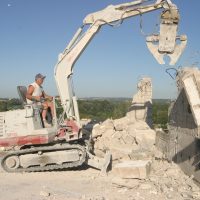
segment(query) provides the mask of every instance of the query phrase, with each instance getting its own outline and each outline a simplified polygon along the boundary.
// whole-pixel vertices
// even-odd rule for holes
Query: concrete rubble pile
[[[152,152],[154,152],[154,148],[156,134],[154,130],[150,128],[152,125],[151,117],[152,109],[152,84],[150,78],[145,77],[141,79],[137,86],[138,90],[137,94],[133,96],[132,104],[130,108],[125,117],[119,119],[111,120],[113,119],[108,119],[101,124],[96,124],[93,128],[92,133],[92,137],[94,141],[94,153],[99,156],[103,156],[105,153],[105,151],[109,149],[112,155],[112,161],[113,165],[123,161],[130,161],[123,165],[133,166],[137,168],[137,164],[141,167],[149,168],[149,162],[137,161],[139,162],[134,162],[134,160],[148,160],[152,158]],[[116,171],[120,172],[120,165],[118,165]],[[130,177],[130,171],[128,172]],[[140,174],[139,176],[145,176]]]
[[[182,170],[177,165],[172,162],[170,163],[163,159],[164,155],[155,147],[156,137],[156,132],[152,129],[152,88],[151,79],[146,77],[147,78],[142,78],[138,84],[138,90],[137,94],[133,96],[132,105],[125,117],[116,120],[108,119],[102,123],[94,125],[92,132],[92,137],[94,141],[94,153],[99,156],[103,156],[106,150],[110,150],[112,157],[112,170],[109,174],[112,178],[112,186],[120,189],[120,190],[124,189],[125,192],[134,190],[134,200],[145,199],[174,199],[178,200],[189,199],[200,199],[200,188],[194,183],[193,176],[190,177],[184,174]]]

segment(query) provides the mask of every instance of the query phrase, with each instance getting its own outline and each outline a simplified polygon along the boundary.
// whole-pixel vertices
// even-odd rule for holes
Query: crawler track
[[[25,149],[16,151],[13,151],[8,153],[2,158],[1,165],[3,169],[7,172],[31,172],[48,171],[64,169],[76,167],[81,166],[86,160],[86,151],[84,146],[82,146],[75,144],[72,145],[68,144],[63,144],[61,145],[54,145],[50,146],[34,147],[29,149]],[[6,161],[8,159],[12,156],[14,156],[18,157],[23,155],[32,154],[38,154],[38,152],[43,153],[53,152],[60,151],[64,151],[76,150],[80,152],[80,159],[77,161],[67,162],[60,164],[48,164],[44,166],[38,165],[33,165],[27,168],[23,168],[19,162],[19,167],[15,168],[11,168],[7,166]]]

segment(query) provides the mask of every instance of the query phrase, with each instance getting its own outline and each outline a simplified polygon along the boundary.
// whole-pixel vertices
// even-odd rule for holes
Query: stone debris
[[[93,197],[86,195],[81,195],[83,196],[79,199],[82,200],[107,200],[105,198],[101,196],[97,196]]]
[[[138,86],[138,93],[133,98],[132,105],[125,117],[118,119],[108,119],[102,123],[93,126],[92,133],[92,137],[94,144],[94,153],[98,156],[103,156],[107,150],[110,150],[112,157],[112,171],[109,172],[108,178],[111,177],[111,183],[113,188],[119,188],[118,192],[122,195],[124,193],[128,195],[132,193],[127,199],[133,199],[137,200],[146,199],[156,200],[161,199],[166,200],[170,199],[175,200],[187,200],[192,199],[196,200],[200,199],[200,188],[194,183],[193,176],[189,177],[183,173],[179,166],[171,162],[166,161],[162,151],[156,148],[155,144],[156,140],[156,132],[151,128],[152,94],[152,89],[151,80],[147,78],[148,79],[142,79]]]
[[[40,196],[47,197],[51,196],[50,195],[50,193],[45,191],[40,191]]]
[[[140,183],[139,183],[138,179],[123,179],[119,177],[115,176],[111,181],[113,186],[115,187],[122,188],[124,187],[130,189],[136,189],[138,188]]]
[[[134,198],[138,200],[141,199],[148,199],[157,200],[164,199],[169,200],[167,199],[178,200],[192,200],[190,199],[199,200],[200,198],[200,190],[199,186],[195,184],[192,177],[185,175],[181,169],[176,164],[172,163],[162,160],[157,160],[153,159],[151,166],[152,170],[148,177],[145,179],[124,179],[116,176],[116,174],[110,173],[113,177],[111,181],[113,187],[120,188],[126,188],[135,195]],[[138,193],[138,196],[134,194]]]
[[[115,120],[109,119],[101,124],[94,126],[92,133],[92,137],[94,142],[94,153],[98,156],[103,156],[106,150],[108,149],[111,151],[113,162],[119,162],[123,160],[130,160],[134,159],[135,152],[145,152],[143,151],[150,152],[154,147],[156,134],[144,121],[139,121],[134,123],[130,123],[129,119],[130,118],[126,117],[121,119]],[[118,125],[123,122],[123,126]],[[120,131],[119,126],[121,129]]]
[[[151,123],[150,122],[152,106],[152,88],[151,79],[146,77],[147,78],[142,78],[138,84],[138,92],[133,98],[131,107],[127,113],[125,117],[118,119],[108,119],[102,123],[94,125],[92,131],[92,138],[94,142],[94,153],[98,156],[104,156],[105,151],[109,149],[112,155],[112,159],[114,164],[126,160],[136,160],[140,157],[148,159],[149,155],[148,152],[152,152],[155,142],[156,134],[154,130],[150,128]]]
[[[104,157],[106,151],[109,150],[112,155],[112,173],[116,176],[122,178],[128,178],[145,179],[149,176],[151,169],[151,161],[154,156],[155,150],[156,132],[150,127],[151,125],[152,98],[152,86],[150,78],[142,78],[138,84],[138,90],[137,94],[133,96],[132,104],[130,108],[125,117],[118,119],[108,119],[100,124],[95,124],[92,130],[92,134],[94,154],[100,157]]]

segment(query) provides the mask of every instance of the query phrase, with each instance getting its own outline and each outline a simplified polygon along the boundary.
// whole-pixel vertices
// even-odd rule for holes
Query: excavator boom
[[[95,35],[100,29],[102,26],[107,24],[112,26],[116,26],[121,24],[125,19],[136,16],[140,15],[160,9],[164,9],[161,14],[160,25],[160,33],[149,36],[147,36],[146,40],[147,46],[153,55],[160,64],[164,64],[164,59],[163,59],[165,55],[169,56],[171,60],[169,64],[174,65],[182,53],[186,45],[187,41],[186,36],[177,36],[177,29],[179,21],[179,12],[176,6],[169,0],[158,0],[152,4],[148,4],[143,0],[133,1],[133,2],[116,5],[110,5],[104,9],[100,11],[87,15],[83,22],[83,26],[79,28],[70,42],[63,52],[59,56],[58,61],[55,67],[55,77],[63,108],[64,109],[63,116],[66,114],[67,118],[76,122],[77,126],[81,128],[78,109],[76,98],[73,91],[72,92],[71,82],[73,66],[81,54]],[[89,25],[88,29],[83,33],[83,28],[85,25]],[[181,40],[179,44],[176,43],[177,40]]]

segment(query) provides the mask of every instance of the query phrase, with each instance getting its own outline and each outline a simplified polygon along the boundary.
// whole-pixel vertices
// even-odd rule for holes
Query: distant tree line
[[[19,109],[23,108],[22,105],[21,101],[19,99],[15,98],[8,100],[1,100],[0,103],[0,112],[2,112],[12,110]]]
[[[80,118],[87,118],[92,119],[98,121],[103,121],[109,118],[115,119],[120,118],[125,116],[129,108],[130,108],[131,102],[130,100],[109,100],[103,99],[105,100],[78,100],[79,111],[80,113]],[[167,101],[154,101],[153,104],[153,122],[155,127],[167,128],[165,127],[167,127],[169,102]],[[4,100],[0,101],[0,112],[17,109],[19,109],[23,108],[21,103],[19,99],[12,99],[10,100]],[[57,113],[59,114],[62,113],[62,109],[58,109]]]
[[[131,102],[129,101],[117,101],[99,100],[79,100],[78,102],[80,114],[80,118],[87,118],[94,119],[98,121],[103,121],[107,119],[107,118],[111,118],[114,119],[123,117],[126,113],[131,104]]]
[[[166,101],[168,102],[153,102],[153,112],[152,110],[153,121],[154,127],[162,128],[165,129],[167,128],[168,116],[168,107],[169,109],[170,102]]]

